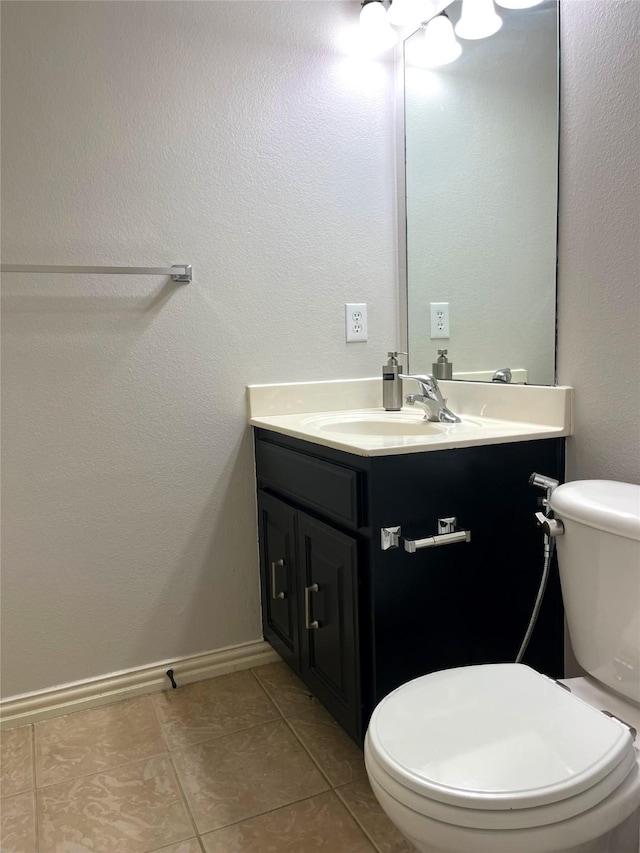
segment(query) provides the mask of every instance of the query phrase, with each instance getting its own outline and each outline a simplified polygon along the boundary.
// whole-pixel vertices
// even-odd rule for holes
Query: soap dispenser
[[[386,411],[401,411],[403,403],[403,389],[402,380],[400,376],[404,371],[402,365],[398,364],[397,356],[408,353],[403,352],[388,352],[388,363],[382,367],[383,391],[383,406]]]
[[[438,358],[436,362],[432,363],[432,375],[438,380],[451,380],[453,368],[452,363],[448,361],[447,357],[448,349],[438,350]]]

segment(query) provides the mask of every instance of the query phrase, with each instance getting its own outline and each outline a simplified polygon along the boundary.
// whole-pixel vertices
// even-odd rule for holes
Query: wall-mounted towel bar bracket
[[[193,279],[192,265],[181,264],[168,267],[122,267],[100,266],[71,266],[49,265],[21,265],[1,264],[0,272],[23,273],[48,273],[122,275],[145,275],[170,276],[174,283],[191,283]]]

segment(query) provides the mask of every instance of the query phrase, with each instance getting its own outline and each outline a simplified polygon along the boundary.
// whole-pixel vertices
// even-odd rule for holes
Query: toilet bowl
[[[640,726],[640,639],[637,635],[640,582],[640,487],[603,481],[586,481],[559,487],[552,497],[556,513],[569,529],[558,541],[563,597],[574,602],[567,612],[570,632],[589,676],[560,683],[521,664],[492,664],[464,667],[427,674],[398,688],[382,700],[373,713],[365,739],[365,763],[372,789],[388,816],[421,853],[638,853],[640,812],[640,751],[636,731]],[[576,541],[560,546],[567,537],[588,539],[588,547],[576,547]],[[617,583],[606,583],[614,574]]]
[[[461,668],[434,673],[405,684],[385,698],[374,711],[365,739],[365,762],[372,790],[393,822],[421,853],[575,853],[638,853],[637,823],[640,805],[640,762],[629,725],[607,716],[550,679],[521,664],[500,664]],[[604,835],[604,846],[594,846]]]

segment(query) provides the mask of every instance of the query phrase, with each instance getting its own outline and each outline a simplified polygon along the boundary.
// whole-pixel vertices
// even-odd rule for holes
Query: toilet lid
[[[436,672],[400,686],[375,708],[366,737],[378,763],[400,784],[428,798],[453,805],[477,809],[521,809],[558,802],[588,790],[611,773],[633,750],[633,739],[628,728],[575,697],[557,683],[522,664],[498,664],[466,667]]]
[[[569,519],[593,528],[636,540],[640,540],[640,485],[604,480],[571,481],[560,486],[552,493],[549,505],[561,519]]]

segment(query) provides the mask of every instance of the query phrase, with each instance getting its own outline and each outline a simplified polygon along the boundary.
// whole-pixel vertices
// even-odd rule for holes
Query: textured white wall
[[[558,115],[557,91],[557,3],[551,2],[525,10],[499,10],[504,22],[501,30],[489,39],[462,41],[463,53],[455,63],[433,71],[408,65],[406,76],[407,215],[410,365],[412,372],[430,371],[439,347],[447,348],[455,371],[492,370],[505,366],[527,368],[530,383],[553,384],[555,377],[555,315]],[[430,301],[450,303],[451,333],[447,340],[430,339]],[[408,60],[420,44],[423,36],[417,33],[406,47]],[[460,2],[448,9],[452,21],[459,20]]]
[[[575,387],[575,436],[568,442],[567,478],[607,478],[640,483],[640,3],[634,0],[561,0],[562,87],[558,311],[558,366],[560,383]]]
[[[354,65],[336,46],[347,25],[357,21],[357,2],[298,2],[7,2],[2,9],[2,196],[3,262],[129,265],[194,264],[195,284],[172,288],[153,278],[4,275],[3,332],[3,694],[11,695],[260,637],[252,443],[245,422],[245,384],[367,375],[377,372],[398,335],[392,64]],[[366,301],[370,307],[368,344],[344,345],[343,302]]]

